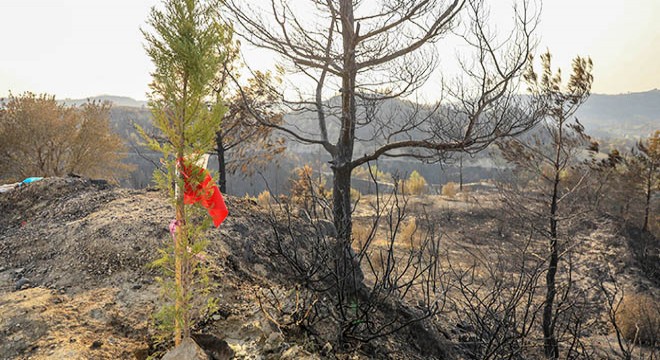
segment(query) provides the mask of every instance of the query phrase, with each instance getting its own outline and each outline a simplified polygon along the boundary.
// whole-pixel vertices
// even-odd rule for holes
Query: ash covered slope
[[[159,274],[147,265],[158,256],[158,249],[171,239],[167,227],[173,214],[172,208],[160,193],[122,189],[78,178],[49,178],[0,195],[0,340],[0,355],[0,359],[125,358],[143,358],[154,351],[153,330],[150,317],[159,305],[160,288],[154,278]],[[261,313],[254,293],[265,287],[282,288],[294,287],[293,279],[287,280],[287,269],[265,256],[259,257],[256,253],[263,253],[263,241],[271,229],[265,217],[250,201],[230,197],[227,201],[232,216],[218,229],[209,230],[211,242],[208,259],[219,276],[213,279],[220,286],[213,295],[220,300],[222,310],[199,320],[205,325],[197,331],[225,338],[235,351],[238,358],[263,354],[269,351],[278,356],[289,348],[279,346],[285,340]],[[292,353],[303,358],[311,355],[300,347]]]
[[[160,193],[117,188],[78,178],[49,178],[0,196],[0,261],[7,268],[24,268],[24,276],[30,276],[34,286],[81,289],[103,285],[114,285],[149,274],[147,264],[157,257],[157,250],[171,238],[167,226],[175,212]],[[263,215],[259,216],[257,206],[246,200],[237,198],[228,198],[228,205],[231,210],[231,215],[219,230],[209,231],[211,249],[220,259],[249,257],[254,266],[266,261],[247,254],[255,251],[250,247],[269,233],[271,227]],[[235,262],[234,267],[244,273],[257,273],[253,268],[242,269],[247,263]]]
[[[164,243],[171,240],[167,227],[174,211],[160,193],[146,191],[121,189],[79,178],[48,178],[36,183],[0,195],[0,337],[10,341],[0,341],[0,358],[18,359],[103,358],[143,358],[154,351],[153,330],[150,317],[159,304],[159,288],[154,278],[159,274],[148,267]],[[297,330],[285,335],[260,308],[259,294],[278,293],[282,302],[290,294],[294,300],[300,284],[291,266],[272,253],[273,226],[285,226],[273,223],[267,212],[248,200],[230,197],[226,201],[231,214],[220,228],[209,230],[208,260],[218,275],[213,280],[220,286],[212,295],[220,300],[221,310],[199,319],[197,331],[225,339],[238,358],[288,358],[292,359],[335,358],[322,343],[312,341]],[[383,339],[381,347],[395,356],[379,355],[376,358],[427,358],[428,346],[411,346],[411,335],[398,335]],[[313,236],[309,225],[296,224],[297,237]],[[356,358],[373,358],[374,353],[356,353]],[[297,253],[304,258],[306,250],[303,242]]]

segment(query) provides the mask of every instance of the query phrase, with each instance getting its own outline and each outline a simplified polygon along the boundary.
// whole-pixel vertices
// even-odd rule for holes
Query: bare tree
[[[300,98],[286,102],[293,110],[314,112],[316,120],[313,129],[304,129],[298,124],[269,124],[266,118],[262,123],[280,130],[299,142],[323,147],[330,156],[333,175],[333,222],[340,240],[337,246],[337,273],[350,274],[355,263],[350,251],[352,226],[350,192],[352,170],[361,165],[380,158],[410,156],[430,161],[441,157],[448,152],[473,152],[484,148],[497,139],[526,131],[535,121],[519,105],[520,98],[515,96],[516,80],[527,61],[533,42],[531,36],[536,24],[535,12],[526,0],[514,9],[514,25],[501,43],[488,26],[488,11],[483,0],[460,0],[448,1],[426,0],[396,1],[316,0],[306,3],[281,0],[271,0],[265,9],[243,1],[227,0],[225,4],[238,34],[253,45],[273,51],[284,58],[294,71],[311,81],[313,90],[309,95],[299,88]],[[379,116],[379,109],[385,100],[412,96],[429,78],[438,60],[437,49],[434,44],[454,32],[473,47],[473,56],[460,62],[466,75],[445,93],[447,102],[436,106],[402,108],[391,116]],[[337,90],[340,92],[340,103],[323,100],[325,96]],[[361,143],[363,154],[355,154]]]
[[[243,64],[240,58],[240,44],[230,39],[223,62],[214,86],[216,101],[222,102],[227,109],[222,120],[222,126],[216,133],[214,150],[217,155],[219,175],[218,183],[222,192],[227,193],[227,175],[239,172],[246,175],[252,174],[255,170],[270,162],[285,149],[284,138],[273,134],[274,127],[264,125],[255,119],[252,113],[258,114],[258,118],[265,119],[267,123],[279,126],[283,123],[283,116],[279,108],[279,94],[273,90],[282,81],[277,73],[255,71],[239,93],[231,79],[239,77]],[[226,30],[231,35],[231,28]]]
[[[292,204],[275,199],[275,204],[270,206],[270,220],[273,231],[266,254],[275,261],[284,261],[291,269],[305,290],[315,294],[313,303],[297,325],[303,326],[313,335],[342,344],[350,342],[371,342],[405,330],[422,332],[417,337],[434,337],[434,332],[423,329],[410,330],[439,313],[445,306],[445,290],[442,286],[444,274],[439,268],[439,251],[441,234],[437,223],[425,216],[413,230],[414,240],[403,235],[402,229],[411,216],[407,197],[395,186],[390,194],[379,193],[375,173],[370,171],[376,192],[371,208],[373,215],[366,228],[366,235],[349,250],[356,260],[357,266],[353,267],[349,277],[339,272],[336,266],[336,235],[321,211],[307,211],[303,209],[296,213]],[[318,184],[310,176],[303,173],[298,182],[305,182],[311,209],[331,206],[318,188]],[[300,230],[304,227],[314,228],[313,236],[300,237]],[[408,251],[397,252],[398,244],[412,242]],[[439,343],[432,349],[422,351],[432,353],[444,351]],[[381,235],[382,246],[376,246],[377,232]],[[275,319],[273,323],[280,324],[280,320]],[[329,335],[327,329],[334,330]]]
[[[533,256],[533,238],[530,236],[512,249],[489,248],[485,251],[468,251],[463,260],[472,261],[471,265],[462,267],[447,254],[445,263],[449,273],[449,282],[446,286],[452,290],[449,296],[450,307],[461,320],[459,329],[463,334],[459,339],[470,353],[468,357],[476,359],[524,359],[533,353],[533,344],[531,340],[536,320],[542,309],[542,305],[535,301],[539,288],[538,283],[542,275],[544,263]]]

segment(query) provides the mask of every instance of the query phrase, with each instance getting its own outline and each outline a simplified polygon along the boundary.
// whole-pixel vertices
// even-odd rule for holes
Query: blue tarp
[[[20,183],[24,184],[27,184],[38,181],[43,179],[43,177],[30,177],[25,179]]]

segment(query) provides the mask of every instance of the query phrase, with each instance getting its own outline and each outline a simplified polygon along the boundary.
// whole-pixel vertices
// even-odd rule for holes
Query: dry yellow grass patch
[[[458,191],[458,185],[453,182],[449,182],[442,186],[442,192],[441,190],[442,195],[450,198],[454,198],[456,195]]]
[[[264,208],[269,208],[272,203],[273,200],[269,191],[265,190],[259,194],[256,199],[257,204],[261,207]]]
[[[651,296],[644,294],[631,294],[625,296],[616,315],[617,323],[623,335],[627,340],[650,345],[657,345],[660,338],[660,302]]]

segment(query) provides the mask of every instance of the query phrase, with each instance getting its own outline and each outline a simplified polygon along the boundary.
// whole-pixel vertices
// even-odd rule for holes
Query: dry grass
[[[371,226],[366,223],[358,222],[354,222],[352,228],[353,242],[355,250],[358,251],[362,248],[368,239],[371,230]]]
[[[410,195],[421,195],[426,193],[427,186],[427,182],[424,177],[420,175],[417,171],[413,171],[408,179],[400,181],[400,191],[405,194]]]
[[[630,341],[651,345],[657,345],[660,338],[660,301],[649,295],[643,294],[631,294],[624,297],[616,317],[617,323],[624,337]]]
[[[257,204],[261,207],[264,208],[269,208],[273,201],[273,200],[269,191],[265,190],[259,194],[256,199]]]
[[[408,245],[411,248],[419,248],[421,244],[422,238],[421,232],[418,227],[417,222],[415,217],[413,217],[401,226],[399,233],[399,239],[400,243]]]
[[[361,198],[362,198],[362,195],[359,190],[355,189],[351,187],[350,190],[350,198],[352,202],[356,201]]]
[[[453,198],[455,197],[458,191],[458,185],[453,182],[449,182],[444,185],[443,186],[441,191],[442,195],[446,197]]]

